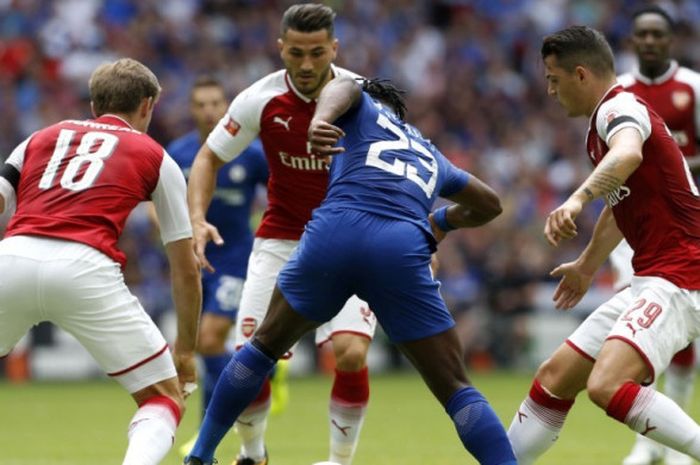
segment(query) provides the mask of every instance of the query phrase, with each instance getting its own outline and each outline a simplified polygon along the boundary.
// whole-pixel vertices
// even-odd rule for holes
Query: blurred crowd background
[[[559,204],[591,169],[583,148],[587,120],[568,120],[563,110],[548,97],[538,48],[544,35],[572,24],[587,24],[603,31],[616,51],[618,72],[628,71],[636,61],[627,42],[633,11],[649,3],[635,0],[340,0],[325,2],[337,10],[336,31],[340,46],[337,64],[369,77],[390,77],[408,92],[408,120],[422,130],[455,164],[476,174],[498,190],[505,213],[486,228],[453,232],[439,249],[441,289],[461,328],[467,359],[473,367],[515,367],[524,365],[536,334],[530,321],[551,297],[552,282],[547,273],[557,264],[577,256],[596,219],[597,209],[588,209],[579,221],[580,238],[553,249],[542,238],[544,216]],[[89,117],[87,79],[97,64],[123,56],[135,57],[155,71],[164,90],[149,133],[164,145],[192,128],[188,107],[189,86],[199,74],[211,74],[223,81],[231,97],[264,75],[281,67],[276,43],[282,11],[293,2],[264,0],[0,0],[0,162],[17,144],[35,130],[63,119]],[[122,241],[130,258],[126,280],[156,321],[171,310],[168,277],[158,238],[145,215],[135,214]],[[695,0],[656,1],[677,19],[675,55],[682,64],[700,70],[697,26],[700,22],[700,3]],[[611,289],[610,271],[602,270],[595,285],[604,292]]]

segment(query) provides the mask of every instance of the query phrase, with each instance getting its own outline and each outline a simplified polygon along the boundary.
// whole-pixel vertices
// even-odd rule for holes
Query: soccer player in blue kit
[[[208,244],[206,251],[209,273],[203,273],[203,307],[197,349],[204,361],[205,373],[203,377],[203,412],[207,406],[217,379],[232,355],[226,346],[227,337],[235,321],[253,239],[250,224],[251,211],[257,185],[265,186],[268,178],[267,164],[260,143],[256,139],[244,153],[219,171],[216,190],[206,219],[218,229],[219,241]],[[206,137],[226,111],[228,103],[223,86],[211,76],[201,76],[193,84],[190,95],[191,112],[197,128],[168,144],[167,150],[187,177],[196,154]]]
[[[491,188],[475,177],[453,166],[420,132],[403,121],[405,107],[399,91],[386,81],[364,81],[361,87],[353,78],[335,77],[321,92],[308,134],[313,151],[322,156],[333,156],[328,194],[307,225],[297,250],[281,271],[266,317],[252,341],[235,354],[218,381],[197,442],[185,464],[211,464],[217,445],[246,405],[254,399],[264,379],[276,362],[301,336],[334,316],[353,293],[368,302],[386,332],[419,371],[430,389],[449,414],[466,449],[483,465],[513,465],[517,463],[503,427],[485,398],[468,382],[453,321],[439,293],[439,286],[430,269],[431,256],[440,240],[453,228],[481,226],[501,213],[500,200]],[[428,214],[438,194],[457,203]],[[342,146],[335,145],[342,137]]]

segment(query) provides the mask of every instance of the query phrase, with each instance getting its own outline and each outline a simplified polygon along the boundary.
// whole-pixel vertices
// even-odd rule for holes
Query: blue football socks
[[[203,378],[202,414],[202,418],[205,415],[206,409],[210,402],[214,389],[219,378],[232,356],[231,352],[226,352],[218,355],[207,355],[202,357],[204,362],[205,370]]]
[[[250,343],[247,343],[235,354],[222,372],[215,388],[200,429],[199,435],[195,444],[189,455],[207,462],[213,461],[215,450],[222,439],[232,426],[239,415],[257,396],[265,379],[269,374],[276,361],[263,353]]]
[[[466,387],[456,392],[449,400],[446,409],[453,421],[463,445],[478,461],[482,465],[517,465],[517,461],[504,428],[487,400],[474,387]]]

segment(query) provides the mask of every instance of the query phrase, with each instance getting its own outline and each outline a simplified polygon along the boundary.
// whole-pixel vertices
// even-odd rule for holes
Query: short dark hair
[[[372,97],[381,102],[386,104],[392,108],[400,120],[404,121],[407,109],[404,97],[405,91],[396,87],[389,80],[383,79],[363,79],[361,83],[362,90]]]
[[[160,85],[157,78],[151,70],[138,61],[130,58],[123,58],[113,62],[100,65],[92,74],[89,81],[90,97],[96,117],[109,113],[116,113],[129,114],[136,111],[144,98],[150,98],[157,99],[161,91]]]
[[[211,87],[215,87],[221,89],[224,94],[225,90],[223,84],[216,78],[210,75],[199,75],[195,80],[191,88],[190,93],[190,98],[192,98],[196,90],[202,88]]]
[[[595,75],[602,76],[615,72],[614,57],[609,44],[601,32],[586,26],[572,26],[545,37],[541,49],[542,60],[551,55],[556,56],[559,66],[568,72],[572,72],[577,66],[583,66],[591,70]]]
[[[666,22],[668,26],[669,32],[673,34],[675,26],[675,22],[668,12],[656,5],[650,5],[637,10],[636,10],[632,16],[632,22],[636,21],[639,17],[645,14],[655,14],[661,16]]]
[[[287,30],[290,29],[301,32],[315,32],[325,29],[331,38],[334,34],[334,21],[336,14],[330,7],[319,4],[296,4],[289,7],[285,12],[282,18],[281,25],[281,35],[284,36]]]

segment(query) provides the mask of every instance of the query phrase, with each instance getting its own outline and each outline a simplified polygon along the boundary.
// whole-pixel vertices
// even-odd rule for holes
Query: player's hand
[[[434,221],[432,212],[428,217],[432,232],[435,239],[438,244],[445,238],[447,233],[441,229],[437,225]]]
[[[324,121],[313,119],[309,125],[308,134],[308,139],[312,153],[316,154],[322,157],[327,157],[340,154],[345,151],[344,147],[335,146],[341,137],[345,136],[344,131],[338,127]]]
[[[205,255],[205,249],[208,242],[213,241],[216,245],[220,246],[224,244],[223,240],[215,226],[205,221],[195,221],[192,223],[193,229],[193,234],[195,253],[199,262],[201,267],[212,273],[215,272],[214,267],[210,264]]]
[[[173,359],[178,376],[179,383],[182,394],[186,398],[194,391],[193,387],[195,384],[197,379],[196,372],[196,360],[194,352],[181,352],[173,351]]]
[[[582,298],[588,290],[593,279],[593,274],[584,273],[577,261],[562,264],[550,272],[550,276],[555,277],[562,277],[553,295],[553,300],[555,304],[555,308],[567,310],[575,306]]]
[[[556,247],[562,239],[573,239],[577,234],[577,228],[575,222],[576,217],[579,215],[584,205],[575,198],[570,198],[565,202],[549,214],[545,223],[544,233],[545,237],[550,244]]]

